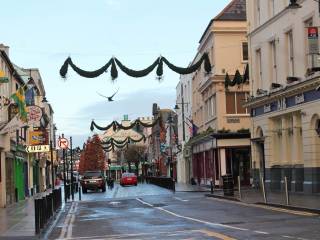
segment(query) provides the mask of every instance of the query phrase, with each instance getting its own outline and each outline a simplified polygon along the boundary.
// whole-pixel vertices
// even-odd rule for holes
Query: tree
[[[130,144],[126,150],[124,150],[124,156],[127,161],[129,170],[130,173],[131,171],[131,164],[134,163],[136,167],[136,175],[138,175],[138,169],[140,161],[143,159],[146,148],[146,146],[144,145],[140,145]]]
[[[101,145],[101,143],[100,139],[97,134],[92,137],[92,138],[88,139],[87,143],[85,147],[80,156],[79,170],[81,174],[85,171],[96,170],[98,170],[105,171],[106,167],[105,153]]]

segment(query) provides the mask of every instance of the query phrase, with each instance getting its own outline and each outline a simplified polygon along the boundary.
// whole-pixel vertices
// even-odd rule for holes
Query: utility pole
[[[71,191],[72,201],[74,201],[74,186],[73,171],[73,154],[72,141],[72,137],[70,137],[70,153],[71,157],[70,155],[71,172]]]
[[[185,142],[185,122],[184,118],[185,120],[184,113],[184,102],[183,89],[183,85],[181,82],[181,96],[182,112],[182,128],[183,138],[183,142]]]
[[[51,139],[50,142],[50,149],[51,163],[51,167],[52,183],[52,191],[53,191],[55,187],[54,178],[54,172],[53,157],[53,144]]]
[[[63,156],[62,154],[63,162],[63,170],[64,186],[64,198],[66,203],[67,201],[66,186],[66,162],[65,150],[64,148],[62,152]],[[64,138],[64,134],[62,134],[62,138]]]
[[[173,175],[173,171],[172,167],[173,168],[172,164],[173,158],[172,140],[172,124],[173,120],[172,118],[172,114],[170,111],[169,120],[169,133],[170,141],[169,139],[170,149],[170,159],[169,163],[170,171],[170,176],[172,179]]]

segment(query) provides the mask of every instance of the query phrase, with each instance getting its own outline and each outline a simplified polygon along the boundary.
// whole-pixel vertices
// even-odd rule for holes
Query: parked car
[[[85,171],[81,180],[82,191],[83,193],[87,193],[87,190],[96,190],[101,189],[103,193],[104,192],[106,191],[106,181],[102,171],[96,170],[98,171]]]
[[[137,178],[135,174],[133,173],[123,173],[120,180],[120,184],[121,186],[128,185],[133,185],[137,186]]]

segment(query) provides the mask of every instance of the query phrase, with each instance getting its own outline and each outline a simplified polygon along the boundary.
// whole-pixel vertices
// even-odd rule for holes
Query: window
[[[248,44],[247,42],[243,42],[242,45],[242,61],[248,61]]]
[[[278,83],[277,82],[277,53],[276,44],[276,40],[274,40],[270,42],[270,71],[272,74],[272,82]]]
[[[205,100],[205,116],[207,121],[212,119],[212,118],[216,116],[215,96],[211,96],[206,102]]]
[[[262,80],[262,62],[261,53],[261,49],[257,49],[259,50],[256,50],[256,64],[255,62],[256,68],[255,70],[256,72],[257,88],[261,87],[262,83],[261,84]]]
[[[286,33],[287,43],[287,50],[288,68],[288,72],[287,70],[288,76],[293,76],[295,75],[294,66],[294,47],[293,38],[293,34],[292,30],[291,30]]]
[[[304,22],[305,28],[305,64],[306,69],[315,67],[319,67],[319,63],[318,56],[315,54],[309,54],[309,49],[308,34],[308,27],[312,27],[313,25],[313,19],[311,18]]]
[[[242,106],[244,104],[249,93],[243,92],[226,92],[226,113],[229,114],[248,114],[248,110]]]

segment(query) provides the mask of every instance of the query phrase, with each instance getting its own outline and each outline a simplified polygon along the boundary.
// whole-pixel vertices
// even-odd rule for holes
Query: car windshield
[[[84,175],[84,177],[102,177],[102,176],[101,172],[85,172]]]

